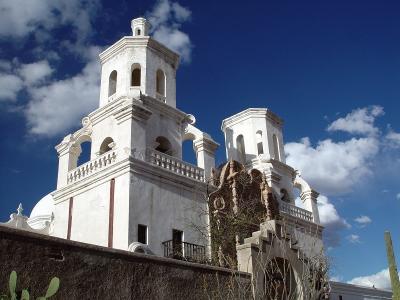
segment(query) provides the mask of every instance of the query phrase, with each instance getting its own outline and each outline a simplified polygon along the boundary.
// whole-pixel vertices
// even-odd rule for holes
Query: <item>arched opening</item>
[[[262,138],[262,130],[261,132],[260,130],[256,132],[256,136],[257,150],[258,155],[264,154]]]
[[[117,85],[117,70],[116,72],[115,70],[111,72],[109,79],[109,86],[108,95],[109,97],[114,94],[116,93]]]
[[[141,68],[139,64],[134,64],[132,65],[131,80],[131,86],[140,86],[141,84]]]
[[[274,133],[273,135],[273,152],[274,156],[273,158],[280,161],[279,144],[277,136]]]
[[[186,134],[182,143],[182,160],[186,162],[188,162],[194,165],[197,165],[197,154],[195,148],[194,150],[194,146],[193,141],[195,140],[195,136],[192,134]]]
[[[294,272],[292,267],[288,261],[282,258],[277,257],[270,260],[265,270],[264,285],[264,292],[267,299],[297,299],[296,290],[296,280]]]
[[[111,150],[112,150],[113,146],[114,146],[114,142],[112,138],[110,137],[106,137],[100,146],[99,155],[101,155]]]
[[[80,144],[81,152],[78,158],[77,162],[77,166],[79,166],[89,161],[90,161],[91,147],[91,141],[85,141]]]
[[[246,162],[246,155],[244,139],[243,135],[238,135],[236,139],[236,143],[238,154],[238,160],[243,164],[247,163]]]
[[[158,69],[157,71],[156,78],[156,92],[160,95],[165,97],[165,82],[166,80],[164,72],[162,70]]]
[[[141,35],[141,31],[138,27],[136,30],[136,35],[139,36]]]
[[[170,155],[174,154],[173,153],[171,144],[168,139],[162,136],[160,136],[156,138],[156,145],[155,150]]]

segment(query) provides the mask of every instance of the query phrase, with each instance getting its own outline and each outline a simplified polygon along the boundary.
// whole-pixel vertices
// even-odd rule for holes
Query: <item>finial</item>
[[[136,18],[131,21],[132,35],[135,36],[148,36],[150,28],[150,24],[145,18],[139,17],[141,18]]]
[[[23,210],[22,203],[20,203],[17,209],[17,215],[22,215]]]

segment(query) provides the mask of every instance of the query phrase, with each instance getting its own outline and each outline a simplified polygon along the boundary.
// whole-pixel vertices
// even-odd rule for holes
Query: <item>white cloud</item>
[[[151,29],[153,36],[156,40],[178,53],[181,57],[183,62],[190,62],[191,58],[192,44],[188,35],[180,30],[182,23],[191,19],[191,11],[178,3],[167,0],[159,0],[153,8],[147,15],[147,17],[152,26]]]
[[[348,282],[348,283],[358,285],[370,287],[380,288],[381,289],[391,289],[389,270],[385,269],[381,271],[371,275],[356,277],[349,281]]]
[[[0,101],[16,101],[17,99],[18,92],[22,90],[23,86],[23,82],[18,76],[10,74],[0,73]]]
[[[335,207],[329,200],[326,196],[320,195],[318,198],[318,207],[320,218],[321,224],[325,227],[324,231],[324,235],[325,245],[328,247],[334,247],[339,245],[340,241],[340,230],[347,229],[351,227],[346,220],[340,217]]]
[[[10,62],[6,60],[0,60],[0,71],[10,72],[8,71],[10,71],[12,67],[11,62]]]
[[[91,28],[91,14],[96,11],[99,4],[98,0],[88,0],[84,1],[76,0],[14,0],[10,1],[0,1],[0,37],[7,37],[20,38],[25,37],[33,33],[44,33],[49,30],[59,27],[63,25],[68,25],[72,26],[75,36],[79,41],[85,38],[90,34]]]
[[[385,141],[387,146],[393,148],[399,148],[400,146],[400,133],[393,131],[389,126],[389,131],[386,135],[385,137]]]
[[[328,126],[327,131],[343,131],[352,134],[374,135],[379,131],[374,125],[375,118],[384,114],[383,108],[380,106],[372,106],[370,107],[361,108],[354,110],[343,118],[339,118]]]
[[[372,222],[371,218],[369,216],[363,215],[361,216],[360,216],[354,219],[354,221],[358,223],[361,227],[365,227],[368,224]]]
[[[25,113],[28,123],[29,132],[34,135],[41,136],[54,136],[62,133],[66,130],[78,125],[81,118],[94,109],[98,103],[99,94],[100,67],[97,56],[101,49],[94,47],[90,47],[91,58],[82,71],[82,72],[70,78],[64,80],[54,81],[42,86],[29,88],[28,91],[32,98],[25,110]]]
[[[315,148],[311,144],[309,138],[304,138],[299,142],[289,143],[285,145],[285,149],[287,156],[287,163],[293,167],[300,170],[303,176],[315,189],[324,194],[329,195],[334,195],[347,193],[351,191],[354,186],[371,173],[370,167],[372,158],[379,152],[379,140],[373,137],[365,137],[363,138],[353,138],[343,142],[335,142],[329,139],[319,141]]]
[[[400,201],[400,193],[399,193],[396,195],[396,199],[399,199]]]
[[[50,67],[49,63],[45,60],[44,60],[33,63],[27,64],[22,65],[18,71],[21,76],[26,84],[29,85],[33,85],[38,84],[42,82],[52,74],[54,70]]]
[[[357,244],[361,243],[360,236],[355,234],[349,234],[351,235],[347,236],[347,238],[350,243]]]

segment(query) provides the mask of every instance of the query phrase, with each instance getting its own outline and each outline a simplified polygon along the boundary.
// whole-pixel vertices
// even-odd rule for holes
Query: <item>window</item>
[[[132,65],[131,82],[131,86],[140,86],[141,84],[141,69],[139,64],[136,64]]]
[[[110,137],[106,137],[108,138],[105,138],[100,147],[100,149],[99,154],[101,155],[111,150],[114,142],[112,138]]]
[[[173,229],[172,236],[172,240],[173,254],[174,258],[179,258],[183,257],[183,235],[183,231]]]
[[[156,78],[156,92],[161,95],[164,96],[165,96],[165,81],[166,81],[164,72],[162,70],[158,69],[157,71]]]
[[[273,146],[274,156],[273,158],[277,160],[280,160],[279,147],[278,139],[276,135],[274,133],[273,135]]]
[[[140,36],[141,34],[141,30],[139,29],[136,30],[136,35]]]
[[[147,226],[145,225],[138,224],[138,242],[142,243],[143,244],[147,244]]]
[[[170,155],[174,154],[172,152],[172,148],[171,144],[168,139],[162,136],[160,136],[156,138],[156,146],[155,150]]]
[[[263,148],[262,135],[262,131],[257,131],[256,134],[257,150],[258,155],[262,154],[264,153]]]
[[[114,94],[116,93],[117,83],[117,70],[116,72],[115,70],[111,72],[109,79],[109,90],[108,95],[109,97]]]
[[[236,139],[236,143],[238,154],[238,160],[243,164],[245,164],[246,160],[246,156],[244,140],[243,135],[239,135]]]
[[[339,296],[339,300],[343,300],[343,298],[340,294]]]

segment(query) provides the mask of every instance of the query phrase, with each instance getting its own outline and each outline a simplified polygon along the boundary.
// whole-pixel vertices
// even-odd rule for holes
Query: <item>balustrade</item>
[[[146,157],[146,160],[152,164],[156,165],[163,168],[175,173],[200,181],[204,181],[204,170],[196,166],[190,164],[179,159],[152,149],[148,149]]]
[[[74,169],[68,172],[67,179],[67,184],[70,184],[97,172],[102,169],[112,164],[116,161],[117,156],[117,152],[115,150],[111,150],[92,160],[86,163],[81,165]]]
[[[280,211],[292,216],[308,221],[313,222],[313,217],[312,212],[309,211],[296,206],[291,204],[280,201],[279,205],[280,209]]]

